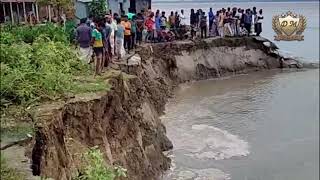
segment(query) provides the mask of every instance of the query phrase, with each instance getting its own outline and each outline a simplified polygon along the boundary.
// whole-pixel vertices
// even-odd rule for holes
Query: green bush
[[[37,37],[41,36],[45,36],[49,38],[51,40],[57,42],[61,42],[66,43],[70,42],[68,32],[65,32],[62,27],[54,25],[55,24],[50,23],[46,24],[45,24],[33,26],[29,26],[9,25],[3,26],[1,27],[0,38],[0,43],[3,44],[11,44],[14,42],[20,42],[22,41],[26,43],[33,43],[36,39]]]
[[[79,176],[74,179],[83,180],[113,180],[118,177],[126,177],[126,169],[122,168],[118,166],[113,168],[108,167],[105,162],[103,156],[103,155],[100,151],[97,146],[90,149],[89,150],[89,151],[84,154],[84,158],[86,166],[83,170],[82,175]]]
[[[0,40],[1,44],[13,44],[16,40],[15,36],[10,32],[8,32],[4,31],[0,33]]]
[[[73,79],[78,76],[88,77],[91,72],[90,67],[82,62],[78,57],[74,50],[68,45],[62,42],[55,42],[46,37],[39,36],[31,45],[23,42],[15,43],[11,45],[5,44],[1,44],[0,52],[1,66],[1,87],[0,85],[1,98],[14,104],[19,104],[27,102],[33,102],[38,100],[53,99],[59,98],[66,93],[76,93],[79,89],[79,83]],[[97,82],[93,85],[88,83],[89,87],[85,90],[89,91],[102,90],[107,88],[107,84],[99,79],[95,79],[94,82]]]

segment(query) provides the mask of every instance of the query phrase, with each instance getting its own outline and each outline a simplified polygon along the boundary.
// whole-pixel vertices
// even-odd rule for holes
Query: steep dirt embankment
[[[53,178],[59,180],[70,179],[73,173],[79,168],[81,160],[80,154],[90,147],[98,145],[104,154],[106,160],[110,165],[115,164],[120,165],[127,169],[130,180],[148,180],[157,179],[170,165],[170,159],[163,155],[163,151],[169,150],[173,146],[165,134],[165,129],[158,117],[163,113],[165,104],[170,95],[171,90],[176,84],[190,80],[203,79],[220,76],[226,74],[279,67],[279,56],[269,54],[270,48],[264,46],[262,41],[258,41],[251,38],[211,39],[200,42],[193,42],[189,41],[149,45],[145,45],[137,52],[141,58],[141,62],[129,63],[134,65],[121,65],[120,69],[127,74],[116,72],[106,78],[112,86],[111,91],[94,94],[81,95],[69,100],[41,106],[37,112],[35,118],[37,129],[32,154],[32,166],[34,174]]]
[[[145,48],[140,54],[149,56],[152,61],[151,63],[154,69],[157,69],[165,64],[170,71],[171,75],[180,82],[184,82],[190,80],[196,80],[222,76],[229,74],[233,74],[259,70],[276,68],[280,67],[279,61],[280,57],[274,53],[276,47],[272,44],[268,46],[264,45],[264,42],[268,42],[266,39],[258,40],[251,38],[209,39],[205,41],[192,42],[190,41],[180,42],[168,44],[160,44],[156,45],[151,48]],[[163,69],[159,69],[156,73],[163,72]]]
[[[74,174],[81,164],[81,154],[86,151],[88,147],[92,147],[98,145],[108,163],[113,164],[120,165],[128,169],[128,174],[131,179],[147,179],[158,176],[161,171],[168,169],[170,160],[161,153],[173,147],[165,135],[165,129],[158,118],[163,109],[168,91],[167,87],[159,82],[145,82],[144,78],[128,77],[125,75],[117,75],[108,79],[113,87],[109,92],[96,94],[89,94],[78,96],[68,102],[46,105],[39,109],[36,118],[39,123],[37,124],[36,141],[32,152],[33,170],[34,174],[48,177],[52,177],[57,180],[68,179]]]

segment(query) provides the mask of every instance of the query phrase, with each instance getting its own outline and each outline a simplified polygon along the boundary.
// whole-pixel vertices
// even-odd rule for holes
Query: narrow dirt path
[[[40,180],[41,178],[32,175],[31,165],[30,161],[32,161],[27,157],[25,156],[26,148],[26,147],[19,145],[15,145],[1,151],[1,154],[5,157],[6,161],[6,163],[10,168],[14,169],[24,175],[25,179],[26,180]],[[1,145],[3,143],[2,141]]]

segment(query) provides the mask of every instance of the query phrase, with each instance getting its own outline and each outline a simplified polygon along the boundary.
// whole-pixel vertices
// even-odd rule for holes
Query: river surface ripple
[[[166,125],[168,137],[172,140],[174,148],[169,154],[173,161],[173,166],[163,179],[177,179],[186,180],[190,179],[201,180],[222,180],[226,179],[243,180],[300,180],[304,179],[319,180],[319,70],[296,71],[292,72],[275,70],[230,77],[183,84],[176,90],[175,97],[166,105],[166,114],[162,117],[162,121]]]

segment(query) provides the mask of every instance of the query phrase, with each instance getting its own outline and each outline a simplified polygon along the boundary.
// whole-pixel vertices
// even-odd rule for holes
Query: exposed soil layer
[[[105,159],[110,165],[119,164],[128,170],[128,180],[148,180],[157,179],[166,170],[170,167],[170,159],[162,153],[172,148],[172,144],[166,135],[166,131],[159,118],[164,111],[165,104],[175,85],[186,81],[211,78],[231,74],[279,67],[279,57],[273,53],[273,46],[265,46],[263,41],[252,38],[227,38],[223,39],[209,39],[197,42],[188,41],[147,45],[140,48],[137,53],[141,58],[141,62],[137,65],[120,65],[121,70],[105,78],[112,86],[111,91],[92,94],[84,94],[63,102],[59,102],[43,105],[37,110],[35,117],[37,130],[32,151],[32,169],[34,174],[53,178],[58,180],[71,179],[72,175],[81,167],[81,159],[80,154],[93,146],[99,146],[100,150],[104,153]]]

